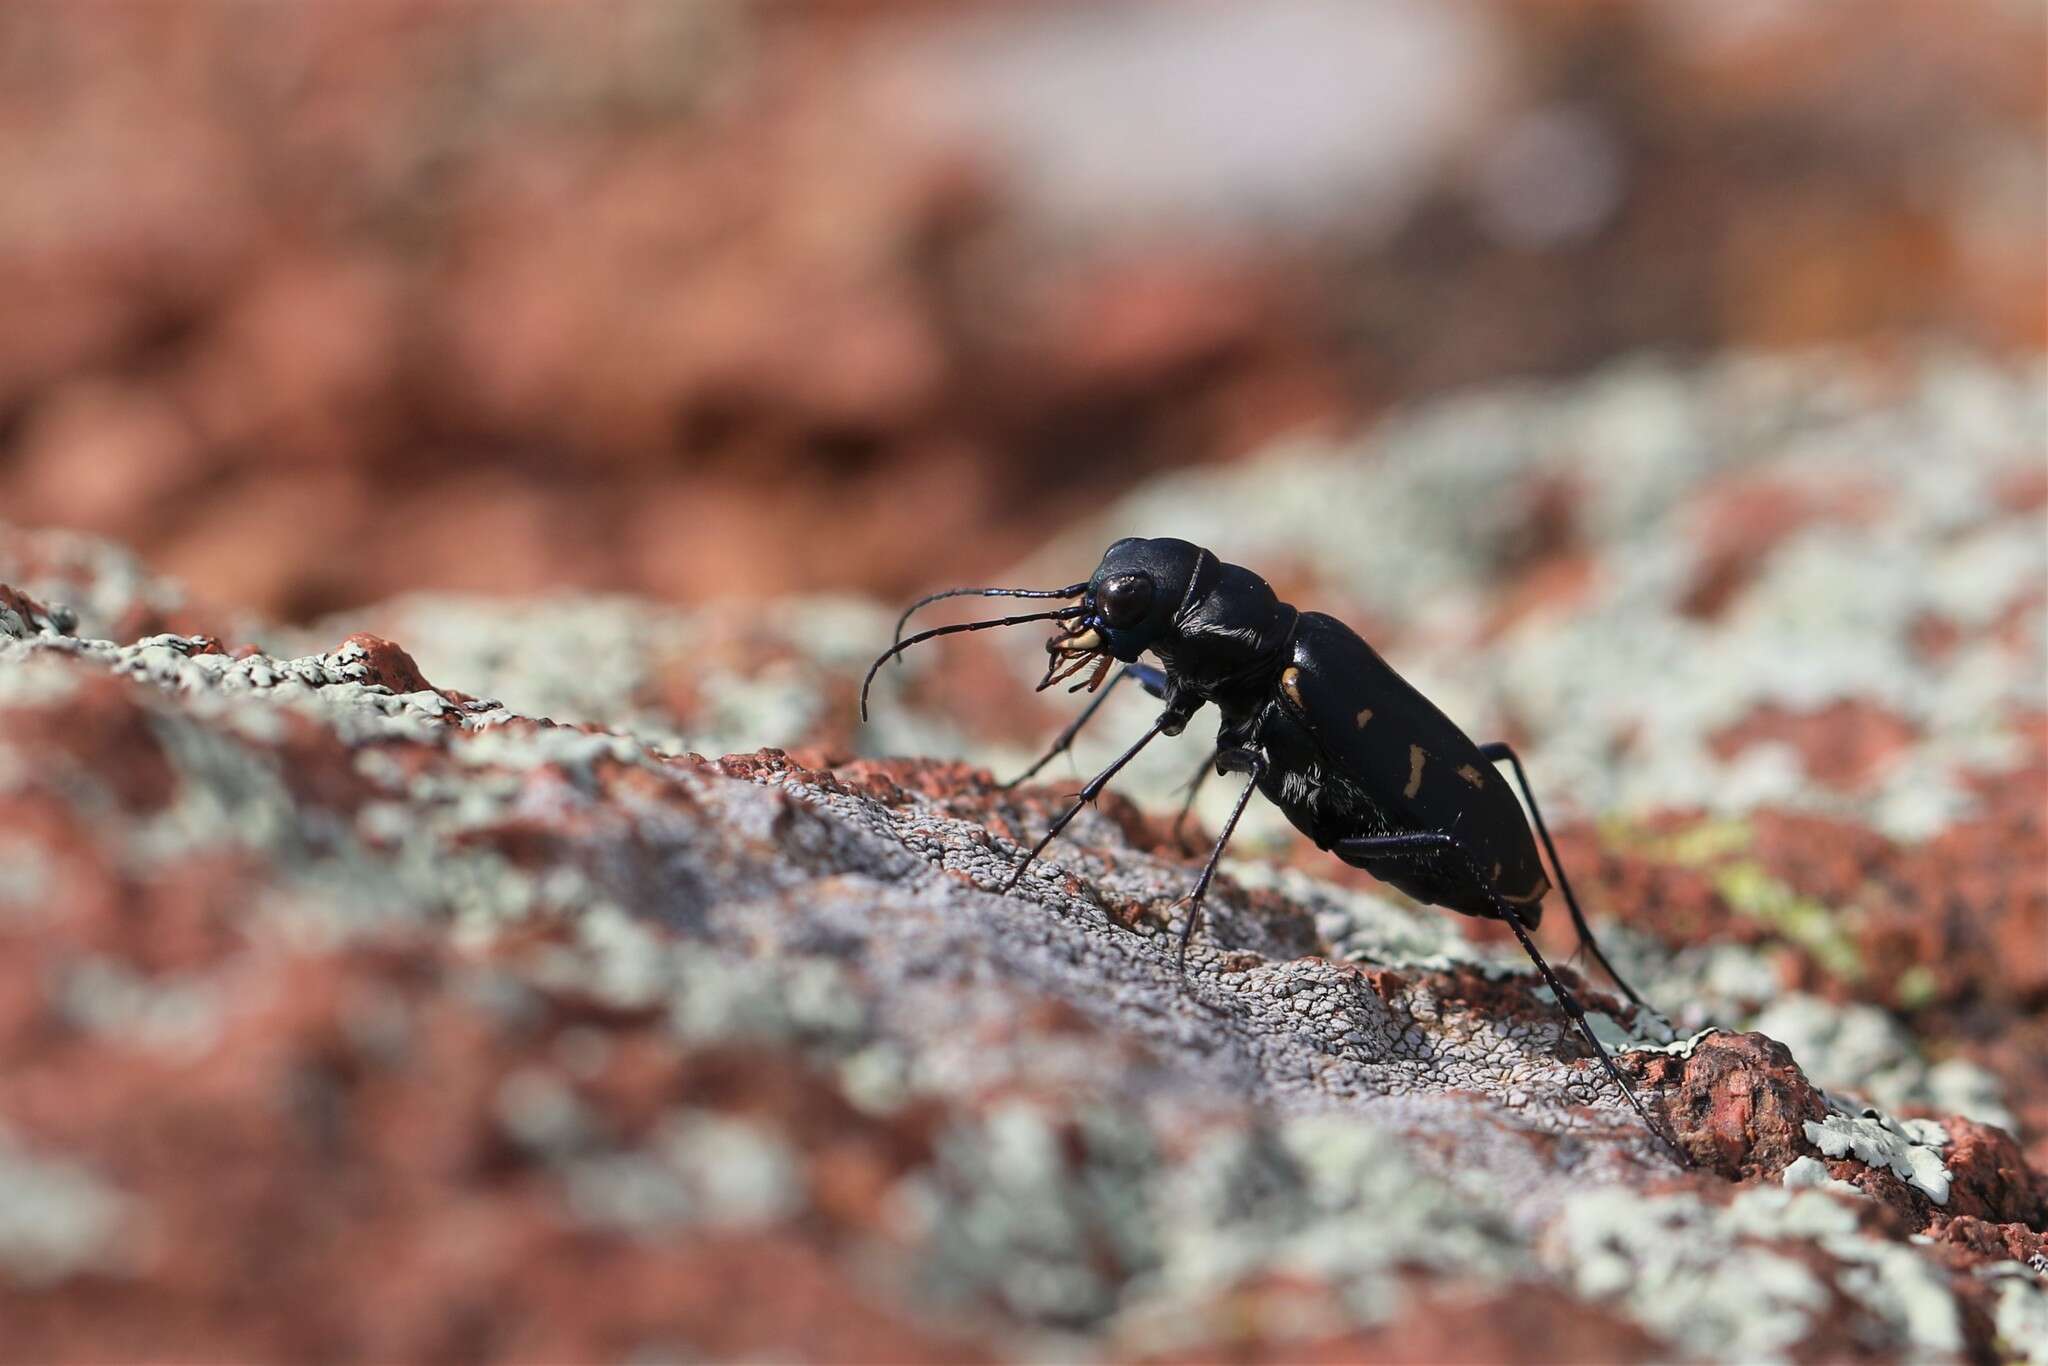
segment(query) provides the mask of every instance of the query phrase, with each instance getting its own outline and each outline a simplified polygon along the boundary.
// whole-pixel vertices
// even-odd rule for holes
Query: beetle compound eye
[[[1134,574],[1111,579],[1104,587],[1099,598],[1104,618],[1109,626],[1120,629],[1134,626],[1142,620],[1151,606],[1154,594],[1153,582],[1147,576]]]

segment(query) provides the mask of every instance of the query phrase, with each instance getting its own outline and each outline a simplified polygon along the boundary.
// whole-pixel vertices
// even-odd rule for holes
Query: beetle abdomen
[[[1515,908],[1525,923],[1534,925],[1549,887],[1532,833],[1508,782],[1459,728],[1343,623],[1322,613],[1304,613],[1296,636],[1293,665],[1281,677],[1277,709],[1292,725],[1270,716],[1264,738],[1277,759],[1294,750],[1276,769],[1315,775],[1314,790],[1288,794],[1284,779],[1267,793],[1322,848],[1349,837],[1411,832],[1452,833],[1471,852],[1475,867],[1453,866],[1442,858],[1360,860],[1359,866],[1423,902],[1489,918],[1498,916],[1490,892]]]

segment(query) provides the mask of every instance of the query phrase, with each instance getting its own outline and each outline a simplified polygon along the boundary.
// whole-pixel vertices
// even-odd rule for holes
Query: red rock
[[[1761,742],[1790,743],[1798,752],[1807,775],[1816,782],[1845,791],[1853,791],[1867,783],[1918,737],[1911,724],[1873,703],[1858,699],[1842,699],[1806,713],[1794,713],[1772,704],[1763,706],[1742,722],[1715,733],[1708,742],[1714,754],[1726,761],[1751,746]]]
[[[1958,1250],[1968,1266],[2010,1260],[2025,1264],[2036,1258],[2048,1257],[2048,1235],[2017,1222],[1997,1223],[1970,1215],[1937,1215],[1928,1224],[1926,1232],[1937,1240]]]
[[[124,812],[142,816],[162,811],[175,797],[175,775],[147,705],[156,690],[82,667],[70,693],[52,702],[0,709],[0,726],[39,786],[81,782],[103,791]]]
[[[1823,500],[1804,488],[1788,486],[1768,475],[1743,477],[1707,496],[1701,517],[1702,561],[1694,580],[1679,603],[1682,614],[1709,621],[1722,614],[1759,571],[1771,552],[1796,532],[1821,520],[1855,520],[1867,514],[1874,497],[1870,490],[1844,489]]]
[[[1798,1156],[1812,1155],[1812,1145],[1804,1138],[1803,1123],[1820,1121],[1826,1113],[1826,1103],[1781,1044],[1761,1034],[1714,1033],[1699,1042],[1688,1057],[1636,1055],[1648,1059],[1643,1073],[1680,1146],[1697,1166],[1737,1179],[1773,1179]]]
[[[1298,1350],[1278,1343],[1262,1359],[1277,1362],[1355,1362],[1467,1364],[1477,1366],[1503,1362],[1554,1363],[1662,1362],[1672,1359],[1672,1348],[1636,1325],[1600,1307],[1562,1297],[1541,1284],[1508,1285],[1494,1293],[1469,1300],[1440,1292],[1422,1295],[1385,1328],[1340,1340],[1304,1343]]]
[[[434,690],[410,655],[398,645],[374,635],[359,632],[346,638],[338,649],[356,648],[364,652],[363,665],[369,670],[364,682],[386,688],[396,694],[402,694]]]
[[[1709,1035],[1688,1055],[1625,1056],[1698,1165],[1683,1173],[1657,1161],[1625,1112],[1582,1104],[1598,1073],[1525,974],[1327,962],[1305,907],[1221,880],[1212,910],[1226,971],[1181,982],[1153,933],[1190,870],[1161,851],[1159,821],[1116,801],[1074,831],[1073,904],[960,897],[960,859],[986,858],[1000,823],[1036,830],[1063,804],[1055,786],[1001,792],[984,770],[952,762],[850,759],[829,745],[724,757],[594,754],[589,728],[511,717],[474,744],[475,718],[359,739],[370,705],[356,691],[203,694],[110,675],[83,658],[72,690],[0,711],[0,832],[34,869],[0,884],[0,1116],[7,1143],[83,1167],[127,1201],[105,1265],[30,1285],[0,1259],[9,1352],[30,1358],[608,1358],[682,1348],[729,1356],[920,1359],[1028,1352],[1051,1321],[1115,1355],[1118,1297],[1145,1295],[1147,1245],[1124,1236],[1164,1187],[1137,1175],[1237,1135],[1253,1154],[1209,1236],[1258,1238],[1269,1193],[1286,1220],[1312,1217],[1277,1156],[1282,1105],[1366,1103],[1413,1163],[1457,1163],[1460,1191],[1483,1192],[1495,1161],[1509,1181],[1602,1179],[1718,1202],[1736,1181],[1777,1181],[1822,1101],[1783,1047],[1757,1035]],[[1666,1347],[1557,1279],[1501,1286],[1446,1268],[1402,1273],[1387,1323],[1305,1338],[1290,1313],[1349,1312],[1340,1288],[1259,1265],[1216,1295],[1191,1355],[1218,1357],[1663,1359]],[[1762,816],[1742,853],[1806,894],[1865,898],[1881,926],[1913,907],[1960,964],[1922,1016],[1962,1038],[1973,1006],[2015,1026],[1977,1044],[2048,1057],[1961,927],[2034,874],[1996,865],[2039,835],[2041,817],[2000,786],[1980,819],[1914,850],[1811,818]],[[1829,1164],[1872,1196],[1858,1227],[1919,1257],[1962,1298],[1970,1351],[1984,1350],[1991,1323],[1969,1267],[2037,1249],[2046,1188],[2003,1132],[1950,1119],[1948,1207],[1855,1160]],[[678,1128],[709,1121],[773,1151],[787,1203],[742,1229],[712,1227],[689,1210],[632,1233],[594,1213],[582,1181],[611,1161],[670,1171]],[[1070,1200],[1099,1297],[1074,1320],[1007,1302],[1002,1254],[987,1253],[962,1305],[925,1298],[926,1280],[976,1260],[934,1227],[972,1241],[1040,1199]],[[1709,865],[1671,871],[1640,851],[1595,855],[1582,831],[1569,846],[1645,899],[1615,904],[1650,928],[1745,927],[1713,895]],[[1779,1248],[1834,1289],[1795,1356],[1833,1359],[1882,1327],[1850,1305],[1836,1261],[1807,1240]],[[386,687],[430,686],[401,646],[352,636]],[[1372,1038],[1387,1005],[1403,1030],[1398,1060],[1316,1023],[1351,1010]],[[978,1135],[1010,1122],[1031,1171],[1020,1196]],[[1494,1079],[1502,1060],[1548,1075],[1519,1105]],[[894,1068],[931,1065],[949,1080],[892,1098]],[[746,1176],[745,1162],[697,1156],[689,1174]],[[1896,948],[1889,929],[1863,940],[1876,962]],[[1081,870],[1113,868],[1116,905]],[[201,1006],[179,1033],[181,991]],[[1213,1095],[1177,1082],[1228,1077]]]
[[[2030,1168],[2012,1136],[1998,1127],[1951,1117],[1942,1122],[1951,1140],[1942,1157],[1954,1176],[1948,1204],[1943,1208],[1953,1216],[1974,1216],[1995,1224],[2018,1223],[2038,1233],[2048,1233],[2048,1177]]]

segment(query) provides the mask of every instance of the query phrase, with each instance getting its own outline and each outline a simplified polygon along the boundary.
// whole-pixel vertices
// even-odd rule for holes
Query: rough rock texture
[[[1682,1171],[1648,1139],[1518,961],[1386,896],[1252,864],[1218,882],[1184,982],[1169,953],[1192,868],[1151,813],[1112,796],[1008,897],[995,890],[1060,801],[1058,785],[1004,794],[975,766],[764,750],[711,760],[679,748],[680,713],[648,731],[556,722],[482,696],[497,680],[418,665],[401,643],[362,633],[293,658],[182,633],[108,639],[86,627],[148,620],[170,589],[122,567],[126,586],[79,579],[75,612],[58,610],[45,572],[0,595],[0,1298],[7,1358],[594,1359],[691,1356],[898,1360],[1010,1357],[1665,1360],[2009,1359],[2040,1351],[2045,1181],[2001,1130],[1953,1118],[1901,1119],[1821,1092],[1780,1042],[1716,1031],[1676,1040],[1594,990],[1602,1027],[1698,1164]],[[624,605],[563,603],[524,619],[569,637]],[[0,560],[51,564],[50,537],[6,532]],[[128,564],[60,537],[66,563]]]

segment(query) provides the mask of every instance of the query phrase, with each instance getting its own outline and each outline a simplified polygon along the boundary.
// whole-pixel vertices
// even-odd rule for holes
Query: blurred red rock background
[[[373,0],[318,6],[30,3],[0,9],[0,510],[10,522],[102,531],[214,598],[296,620],[413,588],[621,587],[685,600],[835,586],[893,595],[1007,566],[1092,501],[1170,465],[1230,459],[1284,428],[1367,415],[1394,399],[1503,376],[1575,372],[1615,354],[1951,337],[1997,353],[2044,345],[2043,10],[2019,4],[1679,4],[1150,6],[660,3],[450,5]]]

